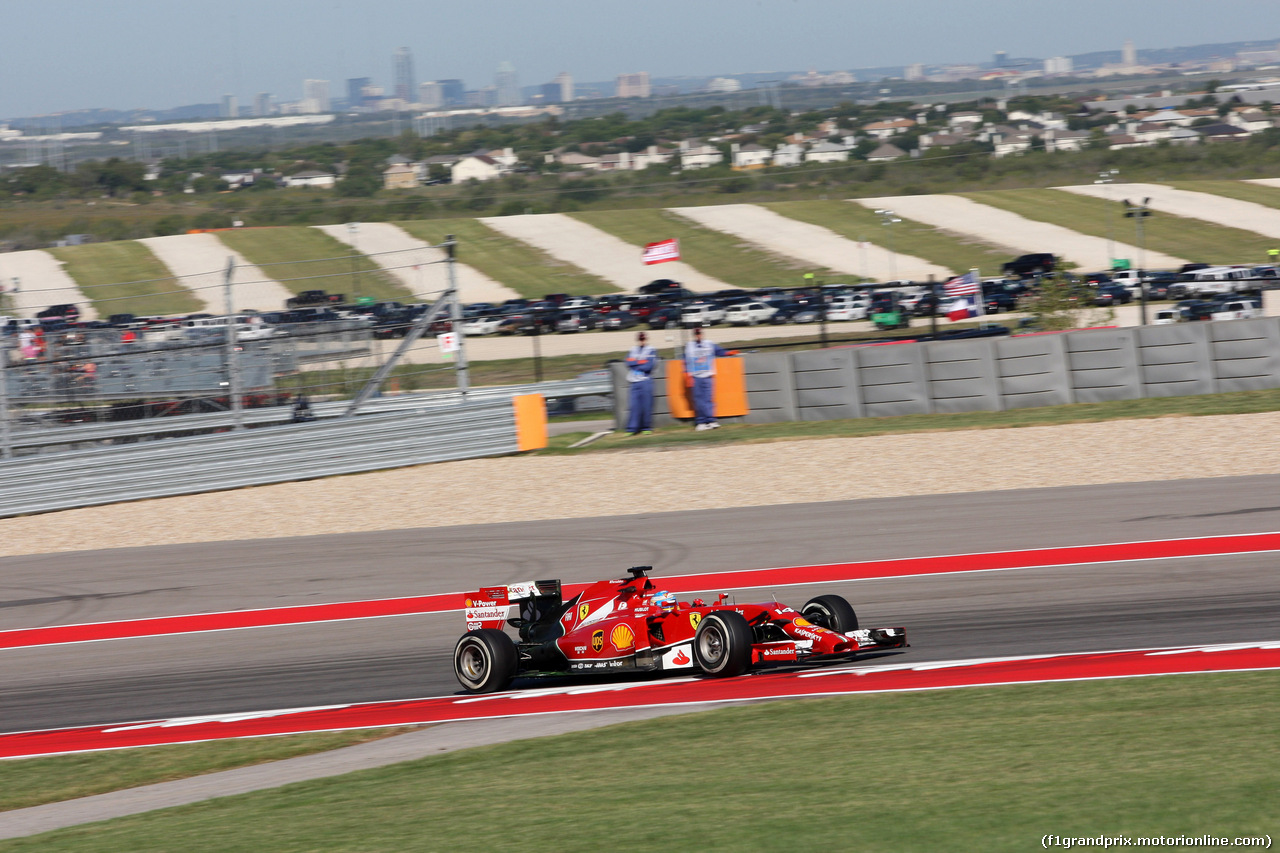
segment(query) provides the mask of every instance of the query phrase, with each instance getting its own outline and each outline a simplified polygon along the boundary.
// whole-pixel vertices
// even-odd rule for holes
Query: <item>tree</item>
[[[1044,276],[1036,287],[1035,294],[1029,302],[1028,311],[1037,327],[1045,331],[1058,331],[1095,326],[1108,325],[1114,322],[1115,312],[1110,308],[1101,308],[1093,305],[1093,293],[1090,287],[1060,275]]]

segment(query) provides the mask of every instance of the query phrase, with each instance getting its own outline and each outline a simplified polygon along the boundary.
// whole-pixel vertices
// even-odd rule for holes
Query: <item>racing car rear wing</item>
[[[468,631],[484,628],[502,629],[509,617],[511,605],[536,598],[553,597],[559,602],[561,591],[560,580],[540,580],[527,582],[520,582],[503,586],[484,587],[476,592],[467,594],[464,601],[465,618]]]

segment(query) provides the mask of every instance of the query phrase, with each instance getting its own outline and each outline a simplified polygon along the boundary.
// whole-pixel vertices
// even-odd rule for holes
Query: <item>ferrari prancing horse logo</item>
[[[604,630],[597,630],[592,634],[591,641],[591,646],[594,652],[599,652],[602,650],[604,643]]]
[[[690,614],[689,618],[691,625],[694,629],[697,629],[702,618],[701,614],[695,612]]]
[[[578,616],[579,620],[585,619],[589,613],[590,609],[589,604],[585,603],[581,603],[578,608]]]

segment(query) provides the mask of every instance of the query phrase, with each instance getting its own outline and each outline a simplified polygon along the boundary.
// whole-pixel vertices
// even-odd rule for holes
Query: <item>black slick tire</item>
[[[809,600],[801,610],[803,617],[816,625],[843,634],[859,629],[858,621],[855,611],[845,598],[837,595],[822,595]]]
[[[500,630],[485,628],[469,632],[463,635],[456,644],[453,657],[455,674],[463,688],[472,693],[486,693],[504,690],[515,676],[517,667],[517,653],[513,640]]]
[[[695,661],[704,674],[713,677],[732,677],[745,673],[751,666],[753,637],[750,626],[742,615],[733,611],[716,611],[704,616],[698,626],[693,645]]]

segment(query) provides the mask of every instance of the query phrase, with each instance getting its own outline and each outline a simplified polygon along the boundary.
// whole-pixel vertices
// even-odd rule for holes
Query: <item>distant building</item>
[[[638,73],[622,74],[616,77],[616,97],[623,98],[647,98],[651,96],[651,86],[649,72],[636,72]]]
[[[221,99],[220,114],[221,118],[238,118],[238,100],[236,95],[232,94],[224,94]]]
[[[553,79],[553,83],[559,86],[560,90],[558,100],[562,103],[569,103],[573,101],[575,96],[573,76],[567,72],[561,72]]]
[[[924,79],[924,65],[921,63],[917,63],[908,65],[904,68],[904,79],[908,81],[916,81]]]
[[[372,84],[371,78],[367,77],[358,77],[356,78],[348,78],[346,82],[347,94],[347,102],[349,108],[358,108],[364,106],[365,97],[364,90]]]
[[[418,172],[412,164],[406,163],[399,163],[388,166],[383,172],[383,189],[411,189],[418,186]]]
[[[267,93],[258,93],[254,99],[254,115],[258,117],[263,117],[271,115],[274,111],[273,98],[271,94]]]
[[[714,93],[728,93],[737,92],[742,89],[741,82],[734,78],[718,77],[710,80],[707,86],[707,91]]]
[[[1073,60],[1069,57],[1058,56],[1044,60],[1043,67],[1044,75],[1069,74],[1073,72]]]
[[[300,106],[300,111],[304,113],[325,113],[330,111],[329,81],[325,80],[309,79],[304,81],[303,92],[303,100]]]
[[[1126,67],[1133,67],[1137,66],[1136,48],[1132,40],[1125,40],[1122,51],[1122,65]]]
[[[1003,68],[1008,66],[1008,56],[1006,51],[998,51],[994,53],[993,62],[993,67],[998,68]]]
[[[772,150],[756,144],[739,145],[735,143],[731,145],[732,164],[731,168],[738,171],[744,171],[762,169],[769,165],[772,158]]]
[[[300,187],[333,188],[336,183],[336,177],[333,173],[317,171],[303,171],[284,178],[283,182],[286,187]]]
[[[463,82],[457,79],[445,79],[438,82],[442,89],[443,99],[445,105],[461,105],[465,103],[465,88]]]
[[[437,108],[445,105],[445,100],[444,89],[441,83],[437,81],[423,82],[418,87],[418,103],[427,108]]]
[[[540,86],[538,96],[543,103],[557,103],[560,99],[560,87],[554,83],[545,83]]]
[[[498,106],[515,106],[521,104],[522,100],[516,70],[510,62],[504,61],[499,65],[495,75],[493,88],[495,92],[494,104]]]
[[[451,172],[452,182],[456,185],[470,180],[483,181],[493,180],[501,177],[507,170],[493,158],[487,155],[471,155],[460,160],[452,166]]]
[[[413,56],[410,47],[398,47],[395,52],[393,58],[393,83],[392,96],[406,102],[413,102],[415,96]]]

